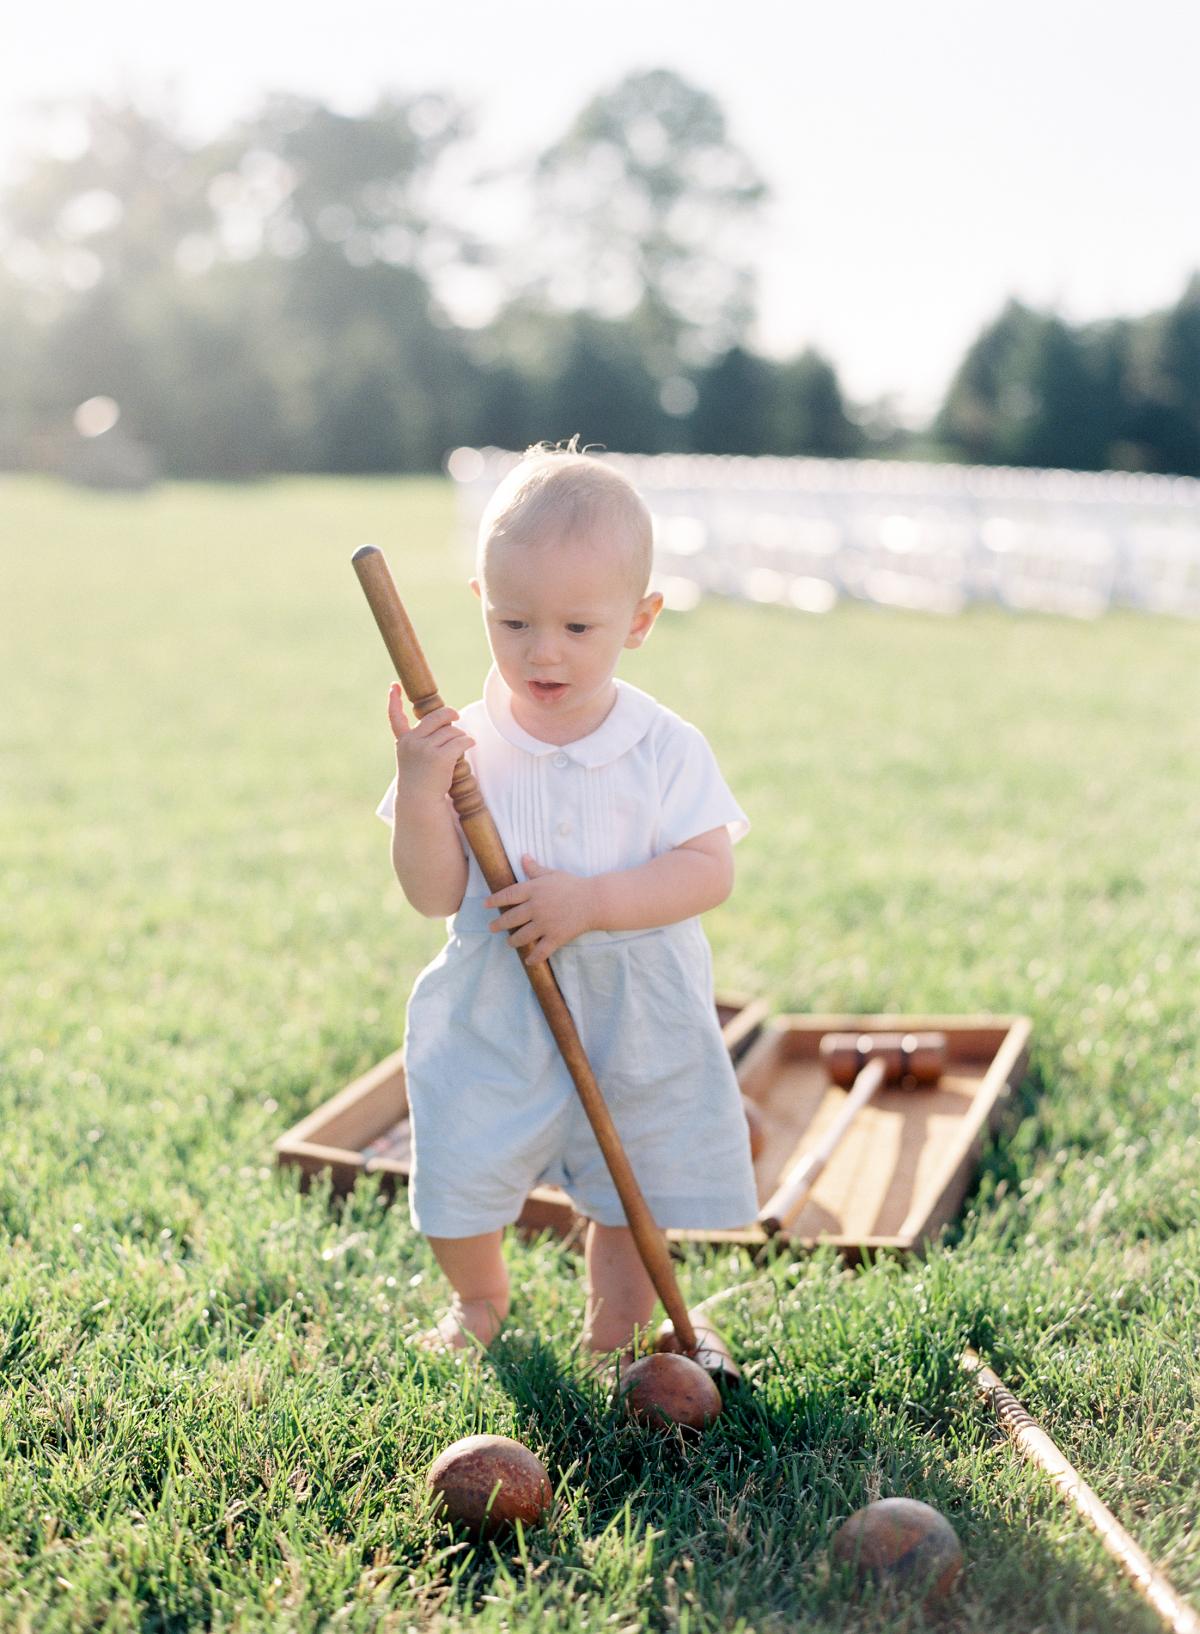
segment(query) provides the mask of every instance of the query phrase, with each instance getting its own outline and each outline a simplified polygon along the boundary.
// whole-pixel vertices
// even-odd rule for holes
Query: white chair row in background
[[[1083,473],[875,461],[686,456],[607,456],[644,494],[655,519],[655,583],[673,608],[689,608],[707,593],[826,612],[842,597],[943,614],[955,614],[973,602],[1089,618],[1115,607],[1200,618],[1200,480],[1127,473]],[[503,449],[461,449],[450,455],[446,467],[456,483],[462,534],[473,541],[486,501],[519,456]]]

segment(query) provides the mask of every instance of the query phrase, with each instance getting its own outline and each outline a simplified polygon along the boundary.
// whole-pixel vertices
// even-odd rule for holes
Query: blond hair
[[[539,444],[531,446],[495,490],[481,518],[477,547],[477,572],[483,578],[487,553],[493,544],[529,544],[553,530],[565,539],[615,539],[627,548],[631,580],[637,597],[644,595],[649,579],[653,552],[651,515],[642,497],[624,476],[594,455],[577,449],[577,437],[565,445]]]

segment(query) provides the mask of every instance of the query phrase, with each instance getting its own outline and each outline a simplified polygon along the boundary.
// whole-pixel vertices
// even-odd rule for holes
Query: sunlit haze
[[[10,172],[29,124],[22,110],[34,98],[123,89],[177,109],[196,135],[211,133],[273,89],[301,90],[358,113],[383,89],[451,89],[477,107],[479,163],[519,163],[550,143],[587,98],[634,69],[669,66],[719,98],[736,139],[772,184],[773,202],[753,246],[760,274],[758,346],[781,355],[815,344],[835,362],[849,396],[863,400],[890,393],[910,417],[932,410],[966,345],[1009,295],[1058,310],[1071,321],[1147,311],[1173,302],[1200,261],[1200,219],[1194,205],[1194,156],[1200,145],[1194,75],[1200,41],[1200,13],[1162,0],[1140,5],[1014,0],[1004,9],[944,0],[839,6],[614,1],[589,11],[550,8],[523,0],[441,0],[435,7],[348,0],[310,20],[299,8],[213,0],[201,11],[114,0],[102,8],[49,4],[25,10],[0,59],[0,163]]]

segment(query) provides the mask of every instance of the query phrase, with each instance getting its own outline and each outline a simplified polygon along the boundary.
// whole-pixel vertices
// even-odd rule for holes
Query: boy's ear
[[[629,632],[623,645],[627,648],[636,648],[643,644],[650,632],[663,606],[663,595],[656,591],[641,598],[636,607],[631,622]]]
[[[478,598],[481,598],[481,585],[478,577],[472,577],[469,581],[470,588]]]

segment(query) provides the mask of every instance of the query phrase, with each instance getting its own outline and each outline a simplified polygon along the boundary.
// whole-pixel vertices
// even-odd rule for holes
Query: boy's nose
[[[530,653],[531,661],[536,664],[551,664],[558,661],[559,655],[557,638],[554,632],[542,632],[535,634],[531,647]]]

